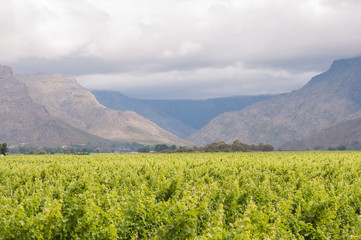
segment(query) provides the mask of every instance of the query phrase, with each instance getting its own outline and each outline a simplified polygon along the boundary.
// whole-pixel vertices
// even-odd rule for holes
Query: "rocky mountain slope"
[[[341,145],[345,145],[350,149],[354,148],[361,149],[361,117],[355,118],[350,116],[350,119],[343,120],[331,126],[321,130],[301,140],[293,140],[286,143],[279,147],[282,149],[290,150],[321,149],[327,150],[330,147],[336,147]],[[357,146],[353,145],[357,144]]]
[[[164,129],[182,138],[187,137],[193,133],[200,129],[215,117],[225,112],[237,110],[240,110],[254,103],[264,100],[269,99],[272,95],[252,96],[242,96],[223,98],[219,98],[203,100],[158,100],[136,99],[128,97],[118,92],[106,91],[92,91],[92,92],[101,104],[109,108],[124,111],[129,110],[134,111],[152,121]]]
[[[0,142],[6,142],[10,145],[21,145],[21,144],[37,146],[53,146],[66,145],[71,143],[78,144],[86,143],[90,142],[96,144],[105,140],[80,130],[60,121],[49,114],[41,105],[34,102],[31,98],[25,85],[15,78],[10,67],[0,65],[0,138]]]
[[[223,141],[231,142],[236,139],[246,143],[268,143],[276,146],[280,146],[292,140],[301,140],[321,130],[346,119],[353,114],[361,110],[361,58],[346,59],[335,61],[328,71],[312,78],[310,82],[300,89],[253,105],[243,110],[225,113],[214,119],[207,125],[198,132],[192,135],[189,139],[194,142],[201,145],[211,142],[224,140]]]
[[[43,74],[23,75],[17,75],[16,77],[27,86],[30,96],[35,102],[43,106],[44,110],[51,115],[72,126],[86,132],[103,138],[127,142],[137,142],[145,144],[149,144],[162,143],[180,145],[189,145],[190,143],[181,139],[157,126],[157,125],[134,112],[128,111],[122,112],[106,108],[97,102],[94,95],[79,85],[75,79],[56,74],[51,74],[41,73]]]

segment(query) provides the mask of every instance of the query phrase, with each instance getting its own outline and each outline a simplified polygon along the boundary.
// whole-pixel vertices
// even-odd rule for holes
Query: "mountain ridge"
[[[66,142],[92,142],[96,144],[105,141],[119,141],[152,144],[162,143],[182,146],[196,144],[203,145],[213,142],[223,141],[230,143],[236,140],[249,144],[267,143],[286,150],[333,146],[361,141],[361,130],[358,126],[361,122],[361,57],[334,61],[328,70],[314,77],[300,89],[275,96],[239,97],[203,100],[155,100],[133,99],[119,93],[96,91],[92,93],[79,85],[75,79],[56,74],[43,73],[26,75],[14,75],[10,67],[0,65],[0,80],[2,87],[0,91],[0,118],[3,129],[0,133],[0,139],[6,139],[9,143],[26,144],[30,143],[55,145]],[[179,135],[186,136],[192,133],[186,141],[166,131],[136,112],[137,111],[156,120]],[[109,105],[120,110],[110,109],[97,101],[102,94],[108,97],[103,99]],[[218,115],[217,111],[224,112],[211,119],[212,115]]]
[[[319,149],[328,149],[329,147],[334,148],[341,145],[345,145],[349,147],[354,147],[354,142],[361,142],[361,110],[346,119],[338,122],[315,133],[310,135],[303,139],[299,140],[292,140],[283,144],[280,148],[287,150],[296,150]],[[361,145],[356,147],[360,150]]]
[[[240,111],[225,113],[217,117],[199,131],[188,138],[189,140],[201,145],[211,142],[218,141],[232,142],[234,140],[238,139],[242,142],[256,144],[261,142],[279,146],[291,140],[300,140],[308,136],[347,118],[347,117],[361,109],[361,98],[360,94],[361,84],[361,57],[335,61],[327,71],[314,77],[302,88],[250,106]]]
[[[17,80],[13,75],[12,69],[7,66],[0,65],[0,81],[1,85],[0,92],[0,120],[1,124],[0,139],[7,142],[11,145],[31,145],[38,146],[42,145],[51,146],[57,146],[67,144],[71,142],[78,143],[86,143],[91,142],[96,144],[104,140],[103,139],[73,128],[50,115],[41,105],[34,102],[29,95],[26,85]]]
[[[38,74],[16,75],[17,79],[22,82],[27,86],[31,98],[37,103],[42,105],[50,114],[74,127],[91,134],[106,139],[127,142],[136,142],[146,144],[162,143],[180,145],[189,145],[190,143],[171,134],[162,129],[155,124],[134,112],[128,111],[122,112],[109,109],[98,103],[94,95],[77,83],[76,79],[67,77],[57,74],[40,73]]]
[[[274,95],[244,96],[239,96],[201,100],[152,100],[131,98],[121,93],[113,91],[97,91],[93,90],[92,92],[100,103],[110,108],[123,111],[128,110],[134,111],[143,116],[149,119],[168,131],[180,137],[187,137],[198,130],[212,119],[220,114],[229,111],[241,109],[256,102],[271,98]]]

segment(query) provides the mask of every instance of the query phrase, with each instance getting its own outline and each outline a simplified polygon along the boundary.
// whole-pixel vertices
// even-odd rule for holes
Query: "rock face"
[[[276,146],[280,146],[285,143],[292,140],[301,140],[321,130],[346,119],[353,114],[361,110],[361,58],[352,58],[354,59],[339,60],[334,62],[328,71],[312,78],[310,82],[300,89],[253,105],[243,110],[225,113],[214,119],[207,125],[198,132],[192,135],[189,139],[194,142],[202,145],[210,142],[219,141],[231,142],[236,139],[246,143],[268,143]]]
[[[6,142],[11,145],[18,144],[25,144],[37,146],[55,146],[65,144],[70,144],[70,142],[79,143],[86,143],[90,142],[95,143],[105,140],[74,128],[58,120],[45,111],[43,107],[32,100],[25,85],[16,79],[14,77],[10,67],[0,65],[0,122],[1,126],[0,135],[0,142]]]
[[[134,112],[128,111],[122,112],[109,109],[98,103],[93,94],[88,91],[79,85],[75,79],[56,74],[51,74],[41,73],[43,74],[25,75],[18,75],[15,77],[27,86],[31,98],[37,103],[41,105],[49,114],[74,127],[102,138],[127,142],[135,142],[147,144],[161,143],[181,145],[189,145],[190,143],[181,139],[157,126],[157,125]]]

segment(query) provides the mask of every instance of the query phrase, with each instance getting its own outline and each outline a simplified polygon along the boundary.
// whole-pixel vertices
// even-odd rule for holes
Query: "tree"
[[[165,144],[157,144],[156,146],[155,144],[154,151],[157,152],[163,152],[161,151],[166,150],[170,148]]]
[[[7,154],[8,150],[7,143],[6,142],[2,144],[0,148],[0,154],[5,155]]]
[[[347,149],[347,146],[344,144],[342,144],[338,146],[337,149],[338,150],[343,151]]]
[[[149,153],[150,151],[150,147],[148,146],[142,146],[144,147],[139,147],[138,150],[139,153]]]
[[[46,152],[45,150],[39,150],[38,153],[39,154],[43,155],[47,153]]]

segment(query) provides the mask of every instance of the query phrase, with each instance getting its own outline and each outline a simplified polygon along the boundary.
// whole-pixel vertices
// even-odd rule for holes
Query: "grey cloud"
[[[188,98],[199,99],[214,97],[241,95],[271,94],[288,91],[292,90],[295,86],[299,87],[305,84],[305,79],[309,79],[318,72],[294,73],[283,70],[265,69],[253,69],[244,67],[242,63],[237,64],[220,68],[203,68],[185,71],[172,71],[157,73],[133,74],[126,73],[122,74],[104,75],[92,75],[82,76],[78,78],[79,82],[84,86],[90,89],[117,90],[130,96],[135,97],[156,99],[161,98],[175,99],[179,98],[184,99]]]
[[[181,59],[157,59],[153,60],[149,59],[141,59],[137,60],[131,59],[104,59],[95,57],[66,56],[68,57],[63,57],[54,59],[34,58],[23,58],[13,62],[2,62],[13,67],[14,72],[21,74],[37,72],[47,72],[58,73],[71,76],[79,76],[93,74],[112,74],[128,72],[131,73],[144,72],[142,73],[165,72],[176,69],[179,70],[190,70],[205,67],[220,67],[229,64],[225,62],[215,62],[205,59],[191,59],[187,58]]]
[[[111,61],[98,58],[94,57],[63,57],[61,58],[52,59],[36,58],[24,58],[12,63],[8,62],[7,64],[12,66],[14,72],[22,74],[27,73],[33,73],[35,69],[38,72],[44,72],[59,73],[64,75],[75,76],[83,75],[88,74],[102,74],[118,72],[129,70],[128,63],[123,63],[119,61]]]
[[[0,10],[0,62],[13,66],[15,72],[21,73],[32,72],[54,72],[79,77],[86,86],[101,89],[106,81],[109,88],[125,89],[133,95],[143,95],[163,97],[175,96],[188,90],[189,96],[197,98],[218,95],[254,94],[292,89],[309,80],[310,73],[317,73],[325,70],[334,59],[361,55],[361,1],[351,0],[340,1],[332,0],[296,0],[292,1],[274,0],[235,1],[229,0],[199,0],[195,1],[163,0],[146,1],[140,0],[108,1],[85,0],[73,1],[19,0],[6,2]],[[140,85],[146,84],[147,90],[142,90],[128,86],[125,77]],[[242,68],[232,77],[228,77],[226,69],[242,64]],[[271,78],[266,74],[275,74],[271,79],[279,87],[273,88],[265,83]],[[248,75],[256,69],[260,74]],[[163,79],[163,84],[158,84],[159,78]],[[276,74],[281,72],[288,73],[281,76]],[[208,71],[209,75],[199,73]]]

